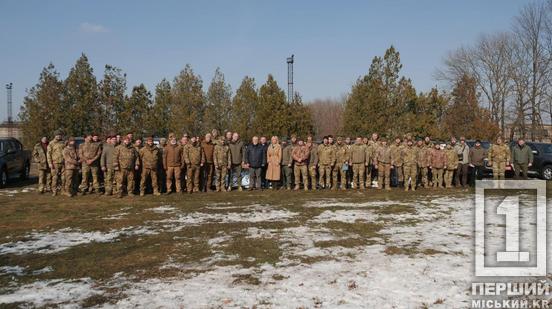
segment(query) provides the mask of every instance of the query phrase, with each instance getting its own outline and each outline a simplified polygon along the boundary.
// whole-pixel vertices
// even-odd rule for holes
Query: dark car
[[[30,151],[24,149],[22,144],[16,138],[0,138],[0,188],[6,187],[9,179],[17,177],[24,180],[29,177],[31,162],[31,155]]]
[[[552,144],[548,143],[530,142],[525,143],[531,148],[534,157],[533,164],[529,169],[528,174],[532,176],[538,177],[547,180],[552,180]],[[511,148],[515,147],[516,143],[512,141]]]

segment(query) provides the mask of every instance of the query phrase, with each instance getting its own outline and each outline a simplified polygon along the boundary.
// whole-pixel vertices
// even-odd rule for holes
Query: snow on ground
[[[108,232],[98,232],[100,231],[85,232],[68,228],[58,230],[51,232],[34,232],[25,236],[23,240],[5,243],[0,244],[0,255],[11,254],[22,255],[32,253],[49,254],[59,252],[77,246],[94,242],[100,243],[116,241],[120,237],[127,236],[155,234],[156,232],[147,227],[134,227],[130,226],[119,230],[112,230]]]
[[[178,307],[184,305],[189,308],[221,307],[294,308],[300,307],[353,308],[414,308],[426,305],[431,308],[464,308],[470,305],[470,285],[475,281],[473,265],[473,228],[474,214],[473,195],[462,197],[421,198],[410,202],[387,200],[353,203],[331,200],[308,202],[303,207],[343,207],[337,210],[325,210],[301,226],[278,229],[267,229],[248,226],[242,232],[249,238],[275,239],[283,253],[278,263],[245,268],[238,265],[216,266],[216,261],[228,261],[239,257],[226,255],[219,249],[234,237],[222,231],[207,242],[214,252],[211,257],[198,261],[206,270],[191,276],[167,279],[153,278],[137,282],[117,273],[111,282],[96,283],[87,278],[71,281],[39,281],[13,289],[8,293],[0,296],[0,303],[23,301],[38,306],[61,303],[78,305],[79,301],[110,288],[122,286],[122,296],[115,304],[103,304],[102,307],[124,308],[139,307]],[[135,233],[146,233],[156,227],[155,232],[177,231],[187,226],[214,223],[291,221],[300,214],[284,209],[265,205],[242,206],[242,212],[232,212],[233,205],[225,203],[215,207],[228,207],[228,213],[195,212],[186,214],[177,212],[172,206],[161,206],[149,210],[162,213],[169,213],[173,216],[153,223],[142,231],[136,228],[132,229]],[[52,233],[30,235],[29,240],[0,245],[0,254],[37,252],[50,253],[72,246],[92,241],[113,241],[122,236],[120,232],[86,234],[68,230],[62,230]],[[375,222],[384,224],[373,244],[349,248],[338,246],[340,240],[356,236],[336,232],[323,224],[332,221],[347,223],[364,222]],[[392,213],[383,213],[373,210],[395,205],[413,207],[415,211]],[[498,246],[503,240],[503,235],[491,233],[486,240]],[[0,268],[0,274],[25,272],[24,267]],[[184,268],[188,266],[175,263],[169,258],[161,268]],[[325,258],[311,263],[298,261],[297,257]],[[244,276],[255,278],[257,283],[253,284],[236,280]],[[316,246],[316,242],[335,241],[336,245],[327,247]],[[534,214],[529,211],[522,213],[522,223],[530,220]],[[495,218],[486,222],[490,226],[498,226],[504,222]]]

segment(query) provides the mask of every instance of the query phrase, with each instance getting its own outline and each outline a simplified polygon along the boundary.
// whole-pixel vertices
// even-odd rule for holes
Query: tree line
[[[104,135],[127,132],[133,132],[138,136],[154,135],[167,137],[168,133],[202,135],[213,129],[217,129],[221,132],[228,130],[239,132],[244,138],[249,139],[255,134],[286,136],[293,134],[304,135],[314,132],[311,115],[308,109],[303,103],[300,95],[296,92],[292,102],[287,102],[285,93],[270,73],[264,84],[257,88],[255,79],[246,76],[234,95],[223,74],[218,67],[209,85],[205,90],[201,77],[188,64],[171,82],[165,78],[157,84],[153,94],[142,84],[136,86],[127,94],[126,74],[119,68],[106,64],[102,80],[98,81],[86,55],[82,54],[70,71],[66,79],[62,79],[52,63],[41,71],[38,83],[27,92],[19,115],[21,122],[25,144],[30,145],[44,136],[50,136],[56,129],[62,129],[66,135],[81,136],[94,132]]]

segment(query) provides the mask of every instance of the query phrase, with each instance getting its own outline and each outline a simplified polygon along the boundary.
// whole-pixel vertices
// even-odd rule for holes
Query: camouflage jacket
[[[448,148],[446,149],[445,150],[446,164],[446,168],[449,170],[453,170],[457,168],[458,162],[458,156],[454,148],[450,148],[449,150]]]
[[[381,145],[377,149],[375,153],[375,157],[374,161],[378,163],[383,163],[387,164],[389,163],[393,164],[393,159],[390,147]]]
[[[33,162],[37,164],[38,165],[38,169],[43,170],[49,169],[48,168],[48,164],[46,151],[44,149],[41,142],[35,144],[32,154]]]
[[[418,151],[418,166],[424,168],[429,167],[431,163],[430,162],[431,157],[430,154],[431,150],[428,146],[427,148],[425,145],[420,147],[416,146]]]
[[[191,144],[184,149],[184,161],[186,165],[199,165],[205,163],[205,156],[202,148],[200,144],[198,143],[195,145]]]
[[[326,145],[322,144],[320,145],[319,145],[317,150],[318,158],[318,163],[322,165],[331,165],[335,164],[335,147],[332,145]]]
[[[64,158],[63,153],[63,151],[65,147],[65,142],[60,140],[61,141],[57,141],[53,140],[54,141],[50,142],[47,148],[47,157],[48,165],[53,168],[53,164],[61,165],[63,162]]]
[[[113,156],[113,167],[116,169],[124,169],[131,170],[140,165],[139,156],[134,146],[130,145],[127,146],[123,144],[116,147]]]
[[[292,154],[292,145],[289,145],[289,144],[285,146],[282,151],[282,161],[281,163],[283,166],[287,166],[293,163]]]
[[[443,150],[439,149],[433,149],[430,151],[431,163],[431,167],[434,168],[440,169],[445,167],[447,162],[446,159],[445,153]]]
[[[293,147],[292,153],[292,157],[294,161],[295,165],[301,166],[307,164],[310,156],[310,152],[308,147],[305,145],[301,146],[297,145]]]
[[[93,162],[89,165],[92,166],[98,166],[99,164],[99,159],[101,155],[102,148],[100,143],[90,142],[84,142],[83,144],[79,146],[79,157],[83,165],[87,166],[87,160],[92,160]]]
[[[140,149],[139,154],[142,165],[143,168],[152,169],[157,169],[160,159],[160,155],[159,150],[156,146],[152,146],[146,145]]]
[[[102,154],[100,158],[100,165],[102,168],[109,169],[113,169],[113,154],[115,150],[115,145],[109,144],[105,144],[102,148]]]
[[[215,144],[213,155],[213,158],[215,167],[221,169],[230,167],[232,162],[231,158],[231,154],[228,145],[224,143],[220,143]]]
[[[356,144],[356,143],[351,146],[350,157],[350,162],[353,164],[363,164],[367,163],[366,157],[367,153],[367,146],[363,144]]]
[[[407,146],[402,149],[401,154],[401,160],[405,166],[414,166],[418,164],[419,160],[419,152],[417,147],[411,146]]]
[[[342,166],[345,162],[348,162],[350,158],[350,154],[349,147],[346,145],[336,145],[335,152],[335,161],[338,166]]]
[[[74,146],[69,146],[69,145],[64,148],[63,152],[64,164],[66,170],[71,170],[78,169],[79,163],[79,159],[77,153],[77,152]]]
[[[511,161],[511,154],[510,150],[508,146],[504,144],[499,145],[497,144],[493,144],[490,148],[488,152],[488,159],[489,163],[498,162],[500,163],[507,162]]]
[[[390,146],[389,146],[391,153],[392,160],[394,165],[397,166],[401,166],[403,165],[403,161],[401,155],[402,150],[403,152],[404,147],[405,146],[401,144],[397,145],[398,144],[394,144]]]

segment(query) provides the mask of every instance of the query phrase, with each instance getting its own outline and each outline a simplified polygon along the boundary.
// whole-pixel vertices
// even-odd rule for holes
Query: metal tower
[[[293,86],[293,70],[294,56],[292,53],[291,57],[289,57],[287,58],[288,70],[288,103],[291,103],[293,100],[294,93]]]
[[[8,120],[7,118],[8,124],[11,124],[13,122],[12,113],[12,93],[13,83],[8,83],[10,84],[6,84],[7,96],[7,112]]]

